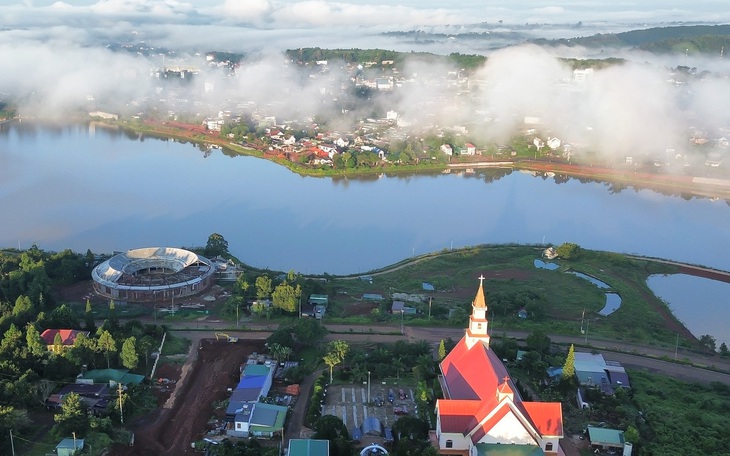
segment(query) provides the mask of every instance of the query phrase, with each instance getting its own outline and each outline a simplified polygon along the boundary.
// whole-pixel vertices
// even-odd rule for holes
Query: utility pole
[[[368,371],[368,391],[367,400],[368,404],[370,404],[371,398],[371,387],[370,389],[371,382],[371,373],[372,372]]]
[[[431,317],[431,309],[432,301],[432,297],[429,297],[429,309],[428,318],[430,321]]]
[[[123,425],[123,404],[122,395],[123,391],[121,383],[118,383],[119,404],[120,412],[120,420]]]
[[[677,336],[675,346],[675,351],[674,360],[676,363],[677,359],[678,351],[679,333],[677,333]]]
[[[10,437],[11,447],[12,455],[15,456],[14,442],[13,438],[12,429],[10,429]]]

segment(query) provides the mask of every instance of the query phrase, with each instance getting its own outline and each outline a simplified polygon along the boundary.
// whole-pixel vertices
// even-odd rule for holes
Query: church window
[[[545,451],[553,451],[553,444],[551,442],[547,442],[545,446]]]
[[[453,441],[451,440],[446,440],[445,445],[446,448],[452,448],[453,446]]]

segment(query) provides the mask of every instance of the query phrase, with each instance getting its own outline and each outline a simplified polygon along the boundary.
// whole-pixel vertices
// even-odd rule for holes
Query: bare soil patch
[[[241,341],[233,343],[211,339],[202,339],[190,349],[198,351],[189,355],[188,360],[180,369],[179,379],[166,399],[163,392],[159,398],[165,402],[152,414],[137,420],[130,425],[130,430],[135,433],[135,443],[134,447],[118,445],[109,453],[114,456],[141,455],[165,455],[169,456],[192,453],[191,442],[200,439],[206,430],[206,424],[214,414],[212,403],[228,398],[227,388],[232,386],[240,376],[240,364],[244,364],[249,353],[262,351],[264,341]],[[154,377],[174,379],[177,372],[177,365],[162,365]]]

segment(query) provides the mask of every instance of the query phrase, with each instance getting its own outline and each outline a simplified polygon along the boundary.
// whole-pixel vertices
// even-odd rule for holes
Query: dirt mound
[[[213,414],[212,403],[228,398],[227,388],[234,386],[239,378],[240,366],[251,352],[263,352],[263,341],[241,341],[234,343],[209,339],[203,339],[192,348],[198,353],[191,353],[186,362],[179,370],[180,374],[174,389],[163,405],[153,414],[135,421],[129,428],[135,433],[135,443],[134,447],[120,446],[113,448],[110,454],[114,456],[141,455],[177,455],[193,452],[190,443],[201,438],[206,429],[206,424]],[[173,365],[162,365],[155,378],[167,378],[174,381],[177,367]]]

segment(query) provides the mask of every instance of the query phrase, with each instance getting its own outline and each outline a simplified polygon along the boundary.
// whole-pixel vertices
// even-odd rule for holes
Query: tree
[[[88,298],[86,302],[85,315],[85,329],[91,333],[94,333],[96,329],[94,319],[92,307],[91,303]]]
[[[40,336],[40,334],[33,324],[29,323],[26,328],[26,340],[28,348],[30,352],[33,356],[40,357],[44,355],[47,351],[47,347]]]
[[[110,359],[109,357],[110,353],[117,351],[116,343],[109,331],[103,330],[98,340],[97,346],[99,351],[105,354],[106,359],[107,363],[107,368],[110,368]]]
[[[725,342],[722,342],[719,348],[719,352],[721,356],[725,357],[729,355],[730,355],[730,351],[728,348],[728,347]]]
[[[300,319],[292,326],[291,330],[294,336],[294,340],[298,343],[307,346],[313,346],[319,343],[326,334],[327,332],[326,328],[321,324],[319,320],[312,318],[308,318],[304,319]]]
[[[46,405],[46,402],[52,393],[57,384],[46,379],[42,379],[36,383],[36,391],[38,399],[41,405]]]
[[[326,354],[323,358],[324,362],[329,366],[330,372],[330,383],[333,379],[333,368],[344,360],[349,350],[349,344],[343,340],[333,340],[328,345],[328,350]]]
[[[716,350],[716,339],[712,336],[708,334],[706,334],[701,336],[699,340],[702,345],[708,349],[714,351]]]
[[[131,336],[123,342],[120,356],[122,365],[127,368],[131,370],[136,368],[139,360],[139,356],[137,352],[136,343],[136,338],[133,336]]]
[[[566,359],[565,363],[562,370],[562,374],[563,378],[571,378],[575,376],[575,365],[574,367],[575,361],[574,346],[575,345],[571,344]]]
[[[88,427],[89,421],[86,409],[83,404],[80,397],[77,393],[70,393],[64,397],[61,408],[61,412],[55,415],[54,419],[58,426],[60,435],[68,435],[74,433],[83,438]]]
[[[528,349],[539,353],[543,357],[549,355],[551,342],[550,338],[546,334],[540,330],[535,330],[526,337],[526,342]]]
[[[62,353],[63,349],[63,340],[59,331],[54,335],[53,348],[54,353]]]
[[[438,354],[439,360],[443,360],[446,356],[445,340],[441,339],[438,349]]]
[[[568,260],[575,259],[579,256],[581,252],[581,248],[577,244],[571,243],[564,243],[556,248],[556,252],[560,258]]]
[[[137,348],[141,354],[144,354],[145,360],[145,367],[148,367],[148,362],[151,350],[155,347],[155,340],[150,335],[146,335],[141,338],[137,344]]]
[[[261,300],[266,299],[271,295],[272,291],[272,282],[271,278],[266,275],[262,275],[257,277],[255,283],[256,291],[257,295],[257,299]]]
[[[16,299],[15,304],[13,308],[12,314],[15,316],[22,316],[28,314],[33,309],[33,305],[29,297],[21,295]]]
[[[639,442],[639,438],[640,438],[639,432],[637,428],[631,425],[629,425],[627,429],[624,433],[625,442],[626,441],[635,444]]]
[[[206,246],[204,250],[205,255],[209,257],[224,256],[229,254],[228,247],[228,243],[223,236],[217,233],[213,233],[208,238]]]
[[[297,311],[297,300],[301,294],[301,288],[298,284],[296,289],[285,280],[274,289],[272,296],[272,302],[274,307],[282,309],[283,311],[292,313]]]

